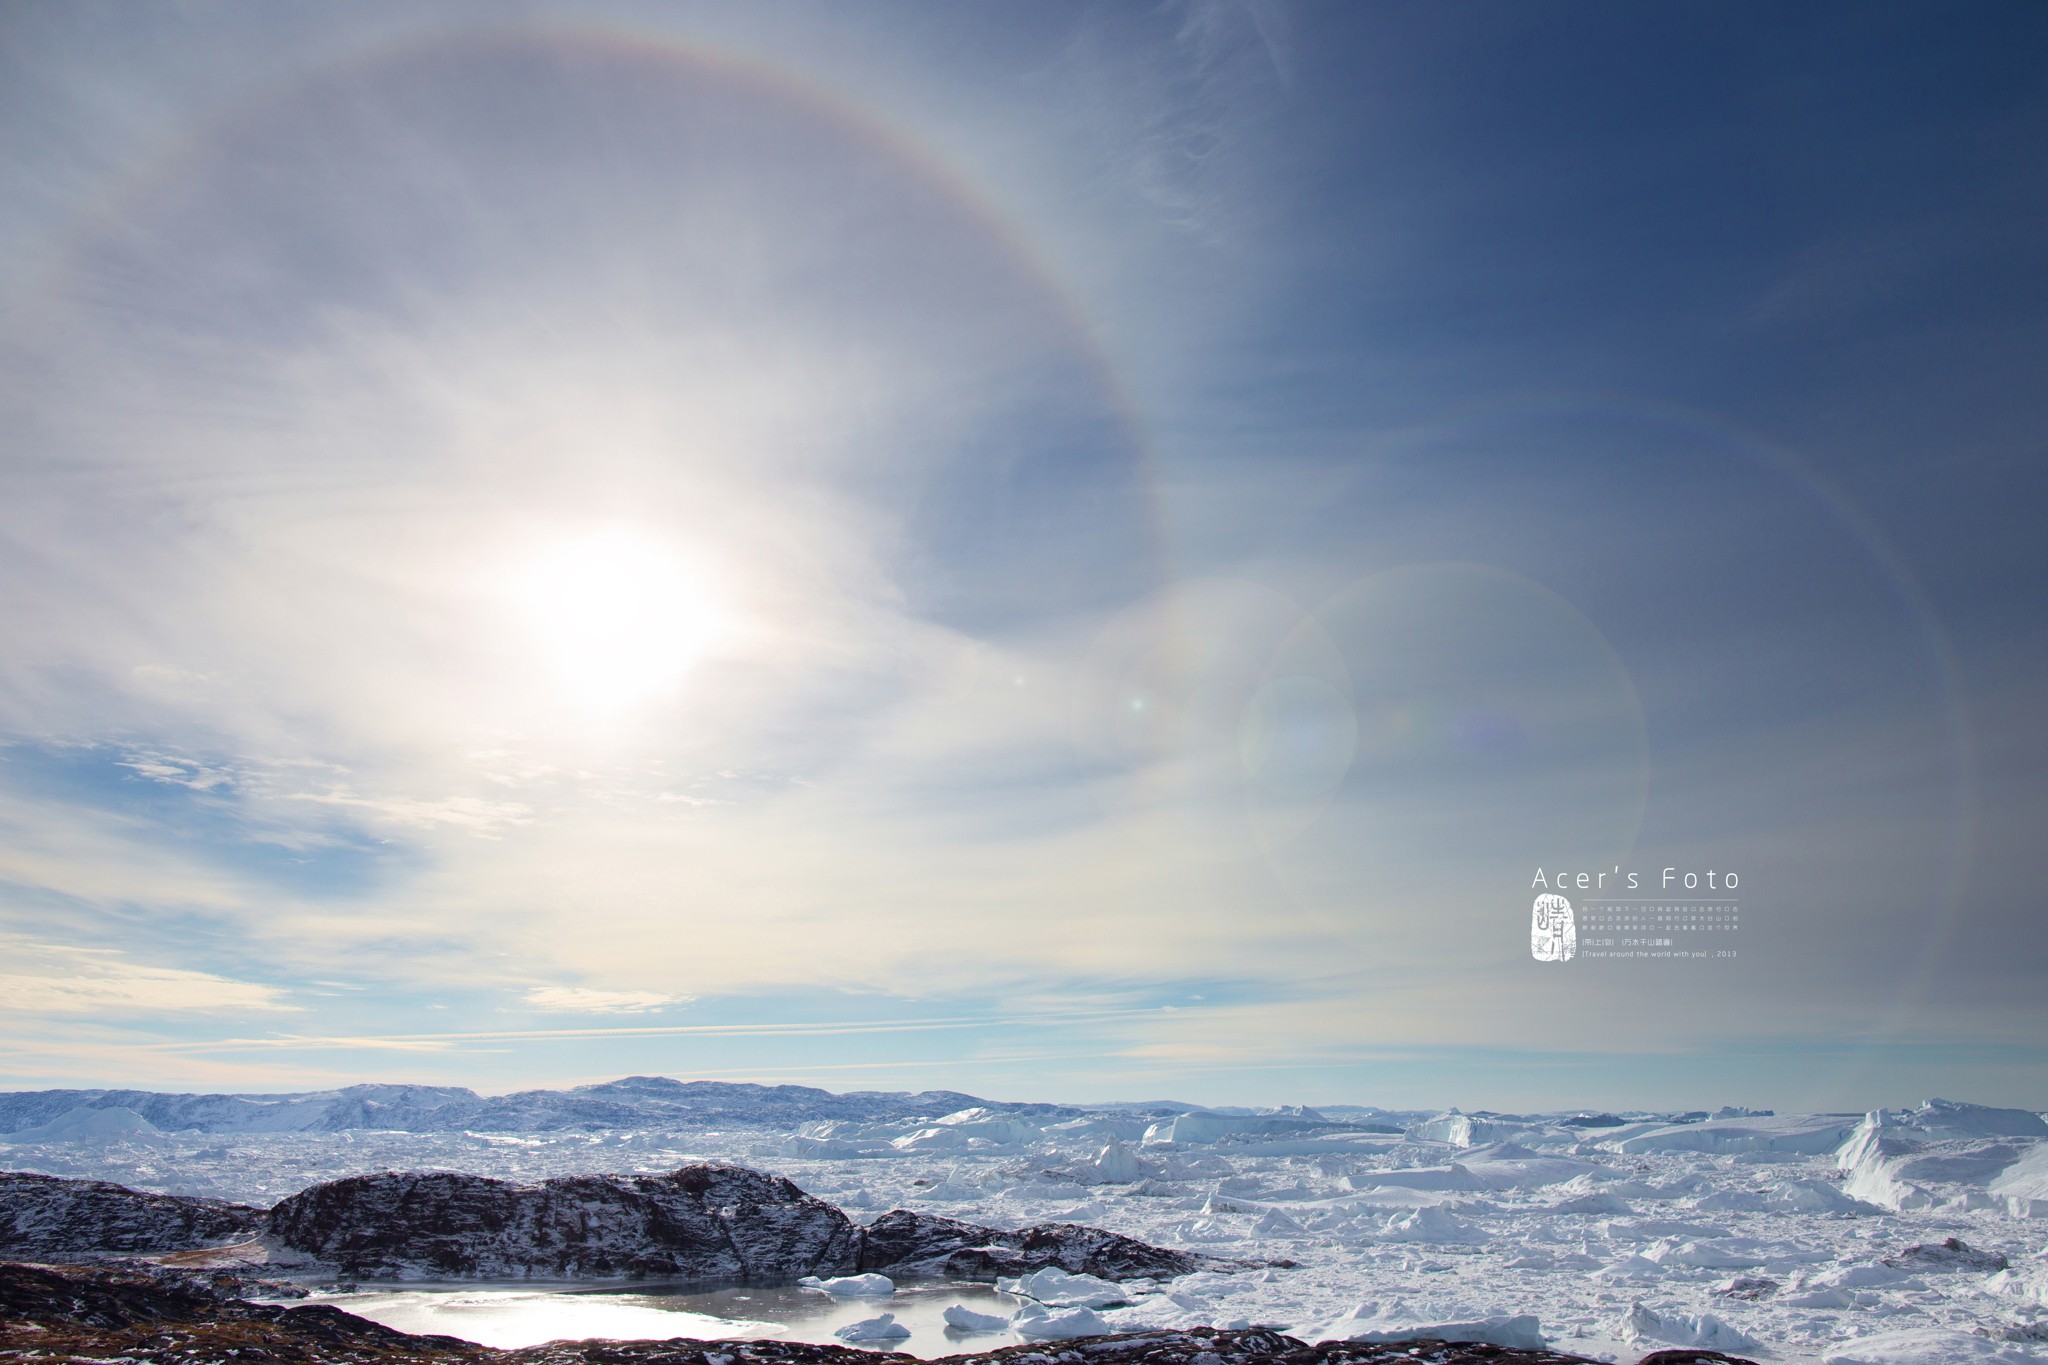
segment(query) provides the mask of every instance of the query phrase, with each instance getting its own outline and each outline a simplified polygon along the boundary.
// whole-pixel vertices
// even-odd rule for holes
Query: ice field
[[[107,1179],[144,1189],[268,1204],[319,1180],[382,1169],[452,1169],[521,1180],[584,1172],[657,1172],[694,1160],[731,1160],[783,1175],[862,1220],[898,1206],[1004,1228],[1053,1220],[1093,1224],[1161,1245],[1259,1264],[1121,1285],[1082,1304],[1110,1328],[1261,1324],[1314,1340],[1454,1323],[1512,1345],[1539,1338],[1560,1349],[1627,1361],[1661,1345],[1700,1345],[1776,1362],[2048,1361],[2048,1124],[2031,1112],[1934,1101],[1913,1110],[1859,1115],[1431,1115],[1360,1109],[1153,1113],[971,1107],[935,1118],[818,1119],[777,1130],[754,1124],[527,1132],[434,1131],[162,1132],[124,1107],[82,1108],[0,1146],[8,1169]],[[913,1336],[870,1343],[930,1355],[1019,1339],[1016,1327],[939,1339],[928,1290],[903,1286]],[[422,1305],[384,1292],[401,1317]]]

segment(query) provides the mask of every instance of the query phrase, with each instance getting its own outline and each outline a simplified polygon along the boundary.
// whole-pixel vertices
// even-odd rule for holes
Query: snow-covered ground
[[[1663,1344],[1708,1346],[1774,1361],[1872,1362],[2048,1361],[2048,1126],[2035,1113],[1941,1103],[1875,1115],[1724,1115],[1692,1121],[1289,1110],[1263,1114],[1087,1112],[1074,1117],[973,1108],[936,1118],[814,1120],[781,1132],[748,1125],[689,1131],[163,1133],[108,1119],[94,1132],[0,1146],[0,1166],[267,1204],[323,1178],[391,1168],[439,1168],[526,1179],[581,1172],[657,1172],[691,1160],[732,1160],[781,1174],[861,1219],[900,1206],[998,1226],[1069,1220],[1215,1255],[1295,1264],[1124,1285],[1129,1305],[1094,1309],[1111,1328],[1257,1323],[1313,1338],[1458,1323],[1510,1341],[1535,1331],[1559,1348],[1625,1361]],[[1954,1237],[1976,1252],[1902,1253]]]

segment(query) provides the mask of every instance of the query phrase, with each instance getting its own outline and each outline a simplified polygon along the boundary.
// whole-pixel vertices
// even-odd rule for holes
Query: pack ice
[[[1029,1106],[952,1093],[841,1097],[797,1087],[719,1088],[640,1077],[629,1083],[497,1098],[395,1087],[317,1097],[162,1097],[133,1092],[48,1092],[0,1098],[8,1164],[22,1171],[115,1181],[135,1188],[267,1207],[320,1180],[427,1166],[534,1186],[559,1177],[651,1178],[693,1163],[745,1163],[849,1214],[863,1247],[858,1264],[829,1258],[806,1269],[819,1277],[953,1275],[1024,1282],[1052,1267],[1087,1285],[1063,1295],[1050,1275],[1018,1300],[1025,1322],[964,1308],[955,1330],[1000,1330],[1034,1341],[1078,1331],[1259,1325],[1301,1336],[1392,1339],[1457,1332],[1535,1342],[1598,1359],[1634,1361],[1652,1348],[1719,1350],[1765,1362],[2048,1361],[2048,1125],[2039,1113],[1945,1101],[1861,1114],[1774,1114],[1734,1106],[1688,1112],[1409,1110],[1337,1105],[1250,1110],[1177,1105]]]

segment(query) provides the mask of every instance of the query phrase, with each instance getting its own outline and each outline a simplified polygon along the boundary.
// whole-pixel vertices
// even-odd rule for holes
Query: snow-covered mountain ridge
[[[638,1076],[560,1091],[532,1090],[485,1098],[466,1088],[412,1085],[360,1085],[332,1091],[285,1094],[178,1094],[131,1090],[54,1090],[0,1093],[0,1134],[19,1142],[109,1135],[121,1131],[236,1133],[336,1132],[358,1130],[424,1132],[543,1132],[671,1125],[676,1127],[755,1126],[790,1127],[807,1122],[833,1120],[886,1121],[939,1116],[974,1107],[1041,1118],[1074,1116],[1082,1111],[1052,1104],[1005,1104],[955,1092],[831,1092],[807,1086],[688,1081]]]

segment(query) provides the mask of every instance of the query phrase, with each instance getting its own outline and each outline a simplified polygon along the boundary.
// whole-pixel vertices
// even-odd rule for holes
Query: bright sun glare
[[[674,688],[714,640],[720,621],[700,573],[683,555],[660,541],[636,531],[612,529],[586,534],[544,550],[515,575],[513,594],[516,608],[534,634],[558,686],[579,707],[610,715]]]

